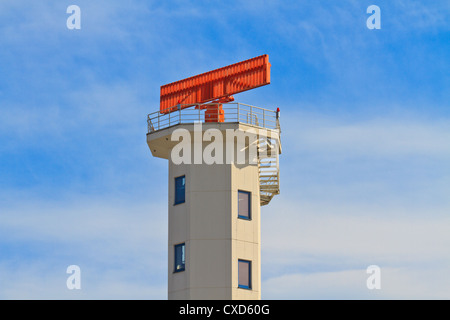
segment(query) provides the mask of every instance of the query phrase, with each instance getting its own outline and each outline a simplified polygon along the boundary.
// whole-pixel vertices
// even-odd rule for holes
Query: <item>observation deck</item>
[[[181,125],[192,125],[200,123],[217,124],[242,124],[259,129],[267,130],[269,134],[263,135],[259,135],[257,141],[257,151],[259,174],[260,198],[260,205],[267,205],[275,195],[279,194],[280,190],[279,163],[279,154],[281,154],[281,144],[280,135],[281,131],[279,121],[279,109],[275,111],[254,106],[237,102],[231,102],[227,103],[212,103],[193,105],[179,104],[168,113],[162,113],[159,111],[148,114],[147,119],[148,132],[147,135],[148,142],[152,135],[163,130]]]

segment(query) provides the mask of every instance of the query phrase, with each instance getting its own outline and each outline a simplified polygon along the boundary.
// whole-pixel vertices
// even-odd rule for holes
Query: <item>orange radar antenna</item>
[[[269,84],[270,84],[270,65],[268,55],[262,55],[257,57],[243,61],[191,77],[161,86],[160,103],[160,113],[165,114],[190,107],[195,106],[200,109],[208,109],[205,113],[205,122],[224,122],[224,113],[221,104],[235,100],[232,95],[238,93]]]

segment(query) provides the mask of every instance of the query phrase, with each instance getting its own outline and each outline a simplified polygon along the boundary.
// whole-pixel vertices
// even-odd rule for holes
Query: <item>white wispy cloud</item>
[[[366,282],[369,276],[365,268],[331,272],[323,272],[304,274],[299,273],[284,275],[263,281],[262,286],[264,294],[264,299],[300,300],[319,299],[341,299],[364,300],[381,299],[412,300],[433,299],[447,300],[450,296],[450,283],[446,277],[447,265],[442,268],[421,270],[410,268],[381,268],[381,289],[367,289]]]
[[[450,238],[448,231],[450,227],[449,207],[442,207],[432,212],[420,209],[402,208],[398,209],[381,204],[377,207],[368,204],[364,206],[313,203],[308,204],[284,201],[262,211],[263,289],[265,299],[372,299],[376,298],[393,299],[448,299],[450,295],[450,283],[447,279],[446,272],[450,266],[450,257],[448,253]],[[381,268],[382,290],[368,290],[366,284],[367,277],[366,268],[371,265],[377,265]]]
[[[450,124],[447,119],[437,119],[408,114],[403,117],[390,114],[383,117],[328,115],[298,112],[282,118],[283,153],[281,157],[281,195],[275,198],[269,206],[262,208],[263,291],[265,299],[448,299],[450,295],[450,282],[446,280],[446,271],[450,266],[448,250],[450,243],[450,204],[448,200],[450,147]],[[382,274],[382,290],[368,290],[366,268],[372,264],[380,266]]]
[[[166,254],[167,225],[166,208],[159,203],[132,204],[132,201],[97,200],[87,199],[79,196],[75,199],[57,202],[53,201],[30,200],[19,205],[15,202],[10,207],[4,206],[0,215],[2,235],[0,241],[4,251],[20,249],[15,255],[2,255],[0,261],[1,286],[0,295],[1,299],[105,299],[165,299],[165,284],[167,259]],[[68,290],[66,286],[67,277],[66,268],[73,264],[79,265],[82,273],[82,291]]]
[[[328,116],[321,114],[294,112],[287,119],[283,119],[285,132],[284,136],[296,150],[307,150],[311,152],[331,152],[335,154],[345,154],[349,156],[363,155],[391,157],[399,157],[421,155],[432,157],[450,157],[450,120],[445,118],[437,119],[419,119],[420,115],[413,116],[389,115],[366,119],[351,117],[344,119],[340,119],[335,116]],[[296,119],[300,126],[294,126],[292,119]]]
[[[338,255],[351,257],[356,256],[367,258],[373,255],[378,255],[381,263],[389,262],[383,259],[387,259],[394,263],[396,258],[404,261],[410,259],[419,262],[426,262],[431,254],[435,258],[450,259],[446,253],[446,249],[450,243],[450,237],[447,232],[450,225],[450,218],[445,214],[450,208],[442,207],[431,212],[422,209],[385,207],[381,203],[377,206],[371,205],[362,205],[322,204],[318,203],[308,204],[284,201],[283,205],[275,205],[273,215],[270,208],[264,217],[266,229],[265,233],[266,241],[265,250],[270,250],[275,254],[279,252],[301,252],[307,255]],[[293,234],[298,235],[296,241],[290,241]],[[283,219],[279,219],[279,212],[284,212]],[[296,260],[294,255],[284,257]]]

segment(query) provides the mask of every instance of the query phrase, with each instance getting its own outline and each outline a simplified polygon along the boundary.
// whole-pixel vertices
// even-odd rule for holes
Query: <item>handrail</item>
[[[205,107],[211,107],[216,109],[218,114],[216,119],[219,119],[219,110],[223,110],[223,121],[219,123],[243,123],[258,127],[270,129],[279,129],[277,115],[276,111],[236,102],[228,103],[210,103],[199,105],[192,105],[188,108],[181,104],[177,106],[177,110],[164,114],[159,111],[148,114],[147,119],[148,129],[148,133],[150,133],[170,127],[179,124],[189,124],[201,122],[205,122]],[[260,119],[263,121],[258,121]]]

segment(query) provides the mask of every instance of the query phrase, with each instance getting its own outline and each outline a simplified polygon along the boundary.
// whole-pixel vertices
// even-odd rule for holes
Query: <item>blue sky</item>
[[[166,161],[152,157],[146,143],[146,114],[158,110],[160,85],[266,53],[272,65],[270,85],[234,96],[238,101],[272,109],[280,106],[283,149],[281,157],[281,194],[262,210],[262,299],[450,299],[450,234],[450,4],[446,1],[237,1],[46,1],[0,0],[0,299],[65,299],[166,299],[167,167]],[[75,263],[81,267],[82,290],[66,289],[66,267]],[[381,266],[382,290],[366,289],[366,267],[373,264]],[[67,7],[73,3],[81,7],[81,30],[66,29]],[[373,3],[381,8],[381,30],[368,30],[366,8]]]

